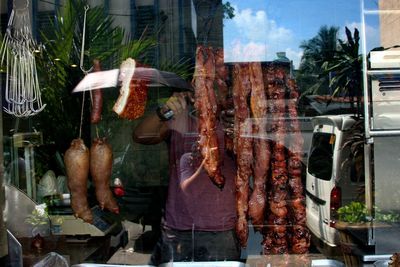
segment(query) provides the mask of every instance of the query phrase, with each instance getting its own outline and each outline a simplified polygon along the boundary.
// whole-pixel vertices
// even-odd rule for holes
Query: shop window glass
[[[370,50],[383,51],[399,45],[400,28],[396,23],[398,14],[389,14],[388,10],[400,8],[397,0],[362,1],[334,0],[295,0],[283,2],[279,0],[220,0],[180,0],[58,1],[31,0],[29,5],[37,47],[34,53],[45,110],[35,116],[21,118],[2,112],[4,181],[17,187],[36,201],[42,202],[59,196],[43,197],[34,192],[42,187],[49,170],[53,171],[63,194],[68,194],[65,166],[63,158],[73,139],[80,138],[89,149],[94,139],[105,137],[112,148],[113,157],[108,184],[113,196],[120,207],[119,219],[136,225],[144,224],[136,245],[137,250],[149,256],[161,234],[160,230],[165,221],[178,228],[180,221],[171,215],[170,206],[179,209],[186,231],[194,231],[212,221],[206,211],[222,207],[224,198],[215,197],[216,205],[198,206],[199,201],[189,201],[182,195],[168,202],[172,185],[181,185],[181,164],[199,156],[196,146],[205,142],[199,139],[198,115],[202,112],[200,103],[192,107],[186,123],[163,135],[156,129],[138,138],[135,131],[147,118],[168,110],[162,110],[173,95],[183,94],[188,88],[175,86],[177,81],[197,90],[211,79],[221,79],[212,84],[212,92],[216,93],[217,108],[209,108],[207,112],[222,122],[229,106],[242,114],[233,121],[235,137],[231,143],[220,142],[220,150],[230,147],[234,163],[241,149],[248,150],[248,158],[260,158],[254,147],[260,145],[271,152],[265,198],[267,204],[279,198],[278,190],[287,189],[288,198],[302,199],[304,192],[298,192],[290,186],[306,187],[305,169],[324,182],[331,180],[333,151],[335,136],[331,134],[313,134],[311,119],[316,116],[351,114],[363,117],[363,55],[370,61]],[[122,62],[130,57],[134,59],[137,69],[144,68],[140,82],[131,84],[143,99],[130,105],[142,109],[140,115],[132,119],[116,114],[113,108],[121,94],[121,82],[114,77],[101,76],[96,80],[115,79],[115,85],[102,88],[102,109],[99,123],[91,123],[95,91],[74,92],[74,88],[93,72],[94,59],[100,60],[101,67],[95,71],[118,71]],[[242,257],[272,253],[288,253],[294,246],[288,238],[286,248],[268,247],[265,233],[259,230],[253,221],[248,220],[249,233],[248,246],[242,249]],[[13,0],[0,0],[0,19],[1,37],[5,36]],[[87,196],[89,207],[101,215],[95,183],[89,173]],[[358,158],[348,171],[353,183],[365,183],[363,159]],[[222,66],[213,65],[213,73],[208,75],[207,68],[197,69],[199,62],[216,56],[218,52],[223,52]],[[7,99],[8,77],[1,61],[0,82],[3,108],[9,105]],[[249,192],[258,191],[253,162],[249,164]],[[265,106],[257,106],[263,98],[251,98],[257,83],[263,83]],[[239,84],[248,89],[248,94],[240,96],[244,107],[239,107],[234,89]],[[192,215],[192,208],[203,215],[189,227],[188,214]],[[216,228],[220,229],[232,222],[227,211]],[[157,70],[157,81],[149,79],[146,69]],[[372,100],[374,113],[387,105]],[[380,83],[382,79],[374,77],[380,73],[368,77],[368,84]],[[286,213],[277,203],[271,203],[276,212]],[[282,179],[285,186],[277,187],[272,178]],[[263,218],[261,224],[267,227],[273,218]],[[190,196],[210,196],[208,190],[202,194],[195,192]],[[371,11],[362,19],[362,7]],[[294,172],[300,180],[288,182]],[[86,3],[89,7],[85,26],[84,21]],[[177,121],[177,114],[173,114],[169,125]],[[195,56],[200,45],[203,58]],[[217,187],[222,186],[214,179],[209,182]],[[201,80],[202,70],[206,72],[207,79]],[[316,244],[311,243],[310,250],[316,252]],[[276,233],[269,235],[279,244]],[[247,73],[257,73],[256,77],[248,78]],[[249,67],[260,63],[260,70]],[[245,142],[247,137],[252,140],[251,146]],[[23,143],[13,143],[21,136]],[[285,217],[288,222],[300,219]],[[183,139],[171,141],[176,135]],[[227,91],[219,90],[222,83]],[[165,77],[171,78],[172,87]],[[213,100],[208,99],[205,104],[209,105]],[[233,190],[234,186],[228,183],[228,188]],[[290,237],[295,234],[286,229]],[[203,91],[198,98],[208,94]],[[385,182],[380,187],[388,189]],[[114,220],[107,218],[107,225]],[[389,80],[395,76],[385,75]],[[208,120],[206,126],[214,125]],[[378,172],[386,173],[383,167]],[[185,105],[189,104],[187,95]]]
[[[310,151],[310,156],[308,162],[308,170],[311,174],[320,179],[329,181],[332,177],[333,154],[334,142],[332,145],[332,134],[315,134],[313,138],[312,145]]]

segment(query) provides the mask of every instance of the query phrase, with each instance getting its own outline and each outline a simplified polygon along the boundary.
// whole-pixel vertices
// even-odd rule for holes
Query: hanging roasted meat
[[[224,60],[224,53],[223,48],[217,48],[214,50],[215,58],[215,82],[217,90],[218,96],[218,101],[223,110],[226,110],[228,107],[227,96],[228,98],[228,92],[229,92],[227,83],[228,77],[228,69],[225,65]]]
[[[269,110],[271,117],[271,132],[274,141],[272,145],[270,190],[268,196],[269,209],[271,213],[268,218],[266,232],[263,243],[265,254],[282,254],[288,252],[287,228],[288,220],[287,198],[288,196],[287,184],[288,178],[286,159],[285,142],[286,133],[285,124],[285,106],[286,108],[285,97],[286,90],[285,83],[285,74],[284,69],[271,65],[264,70],[264,80],[267,85],[267,94],[269,101]]]
[[[229,76],[229,70],[224,61],[224,53],[223,48],[214,48],[215,66],[215,86],[217,94],[218,104],[222,112],[229,113],[233,111],[233,100],[229,92],[228,84]],[[234,134],[226,131],[224,138],[224,146],[226,151],[232,154],[234,149],[233,146],[233,140],[232,135]],[[233,113],[226,116],[228,117],[233,117]],[[229,127],[224,130],[230,130],[230,127]]]
[[[90,120],[92,124],[97,124],[101,119],[102,110],[103,102],[103,96],[102,89],[96,89],[91,91],[91,96],[92,104],[91,115]],[[101,71],[101,67],[100,62],[97,58],[93,62],[93,71],[98,72],[96,71]]]
[[[84,221],[89,223],[93,223],[93,216],[88,204],[87,195],[87,187],[89,171],[89,149],[85,145],[83,140],[81,138],[72,140],[70,147],[66,151],[64,155],[64,160],[68,182],[67,183],[71,196],[71,207],[76,218],[80,218]]]
[[[290,129],[293,137],[289,141],[289,148],[288,163],[289,185],[291,198],[290,205],[291,215],[292,233],[290,242],[291,244],[291,252],[298,254],[302,254],[307,253],[310,245],[310,234],[308,229],[306,226],[306,214],[304,192],[301,180],[302,170],[301,155],[303,148],[303,138],[301,134],[300,124],[298,119],[297,108],[297,102],[299,95],[295,81],[292,79],[287,79],[287,86],[289,90],[288,105],[288,112],[290,120]]]
[[[253,63],[249,63],[250,72],[251,92],[250,104],[253,121],[253,134],[254,138],[253,143],[253,153],[254,157],[253,168],[253,189],[249,201],[249,208],[248,213],[253,225],[256,230],[261,230],[264,223],[264,216],[266,204],[266,182],[270,164],[270,146],[266,134],[267,102],[261,65],[258,61]]]
[[[210,48],[199,45],[196,51],[196,62],[195,71],[192,84],[195,89],[195,107],[198,113],[199,125],[199,148],[204,161],[204,168],[213,183],[218,187],[222,189],[226,179],[222,176],[220,168],[221,161],[220,160],[218,139],[216,130],[217,124],[217,110],[218,108],[217,101],[213,86],[215,77],[215,61],[212,48]]]
[[[235,180],[236,188],[236,203],[237,215],[236,232],[240,243],[242,247],[246,247],[248,238],[248,211],[249,189],[249,179],[252,174],[253,150],[252,127],[250,117],[250,108],[247,101],[251,91],[249,64],[246,63],[234,65],[233,82],[233,97],[235,112],[235,137],[234,141],[237,164],[237,172]]]
[[[119,214],[119,208],[110,188],[111,171],[112,171],[113,156],[112,149],[110,145],[105,138],[95,138],[92,143],[90,150],[90,171],[95,189],[96,195],[99,205],[101,209],[106,209],[114,213]]]

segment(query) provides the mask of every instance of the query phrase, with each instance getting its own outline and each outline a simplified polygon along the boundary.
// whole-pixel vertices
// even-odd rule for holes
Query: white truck
[[[354,161],[349,165],[349,147],[344,146],[346,139],[355,135],[351,127],[356,122],[352,116],[347,115],[319,116],[312,119],[314,129],[307,166],[306,189],[306,210],[307,222],[309,229],[323,247],[334,248],[339,246],[338,232],[335,227],[336,213],[340,207],[353,200],[357,200],[365,203],[372,226],[359,239],[361,247],[356,252],[362,262],[370,262],[382,259],[387,259],[394,253],[400,251],[400,221],[391,221],[385,228],[380,227],[378,215],[385,214],[400,215],[400,67],[400,51],[372,51],[368,59],[369,65],[365,65],[363,74],[364,86],[363,105],[364,103],[362,146],[363,175],[357,175],[359,168]]]
[[[354,200],[363,200],[363,189],[364,181],[362,175],[357,175],[356,167],[349,159],[349,147],[343,144],[351,134],[350,130],[356,121],[352,115],[327,115],[325,116],[317,116],[312,119],[313,133],[308,159],[306,177],[306,209],[307,225],[316,240],[321,241],[316,243],[319,249],[329,254],[335,253],[334,248],[338,246],[339,242],[339,235],[338,231],[335,227],[336,213],[340,207]]]

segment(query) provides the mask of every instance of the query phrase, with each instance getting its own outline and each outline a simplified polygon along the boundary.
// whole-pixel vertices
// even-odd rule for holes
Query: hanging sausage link
[[[192,83],[195,90],[195,107],[198,112],[199,126],[199,148],[204,161],[204,167],[212,182],[218,187],[222,189],[226,179],[221,175],[220,164],[219,147],[216,129],[217,113],[218,105],[213,87],[215,75],[215,62],[212,48],[208,48],[203,46],[198,46],[196,52],[196,62],[195,71]]]
[[[306,226],[306,214],[304,192],[301,179],[302,171],[301,155],[304,141],[301,132],[297,111],[297,102],[299,95],[295,81],[292,79],[287,79],[287,86],[289,90],[288,105],[288,111],[291,124],[290,124],[292,135],[289,145],[288,167],[289,179],[289,186],[291,194],[290,208],[291,212],[291,217],[292,231],[290,243],[291,243],[291,252],[297,254],[302,254],[307,253],[310,245],[310,234],[308,229]]]
[[[245,63],[241,64],[235,64],[233,78],[233,98],[235,110],[235,137],[234,141],[237,164],[237,173],[235,181],[236,187],[236,203],[237,215],[236,232],[242,247],[247,247],[248,231],[248,210],[249,188],[249,179],[252,174],[253,150],[252,127],[250,117],[250,109],[247,100],[250,94],[251,90],[249,66]]]
[[[264,221],[264,217],[266,202],[266,184],[270,163],[270,148],[266,133],[267,103],[261,65],[259,62],[254,62],[249,65],[250,69],[251,93],[250,103],[253,120],[253,134],[254,138],[253,143],[253,152],[254,156],[253,169],[253,189],[249,201],[249,209],[248,213],[253,225],[256,230],[261,230]]]

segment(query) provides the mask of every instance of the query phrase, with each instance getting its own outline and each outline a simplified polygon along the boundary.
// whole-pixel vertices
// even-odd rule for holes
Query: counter
[[[64,236],[50,236],[44,238],[43,248],[39,250],[31,247],[32,238],[18,238],[18,240],[21,244],[23,253],[23,266],[32,266],[38,262],[50,252],[55,252],[66,258],[70,265],[87,262],[105,263],[109,257],[110,251],[110,236],[96,237],[92,237],[86,241],[80,240],[82,241],[73,240],[69,239]]]

